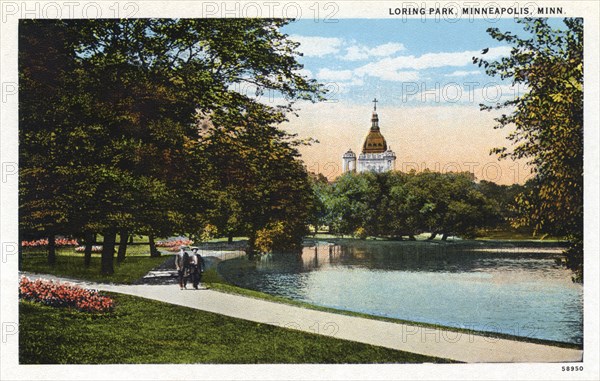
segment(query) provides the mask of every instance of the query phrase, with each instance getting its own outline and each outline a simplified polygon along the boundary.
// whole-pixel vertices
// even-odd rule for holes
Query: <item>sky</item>
[[[407,170],[470,171],[478,178],[504,184],[521,183],[530,177],[530,170],[525,162],[499,161],[489,154],[491,148],[511,144],[505,139],[510,129],[494,129],[496,112],[480,111],[479,103],[493,104],[523,93],[526,89],[512,87],[510,82],[486,75],[483,69],[472,63],[472,56],[481,56],[482,49],[488,48],[487,59],[498,59],[510,53],[510,47],[491,38],[485,30],[490,27],[522,32],[522,26],[511,19],[491,20],[462,20],[455,22],[413,19],[339,19],[337,23],[326,23],[309,20],[298,20],[284,27],[283,31],[292,39],[301,43],[299,50],[305,55],[298,60],[304,65],[303,73],[328,87],[327,101],[315,104],[298,102],[298,117],[293,117],[282,127],[302,138],[313,137],[319,144],[301,148],[302,157],[310,171],[323,173],[332,180],[341,173],[341,157],[349,148],[358,154],[369,128],[374,97],[378,99],[377,108],[382,133],[397,157],[396,170]]]

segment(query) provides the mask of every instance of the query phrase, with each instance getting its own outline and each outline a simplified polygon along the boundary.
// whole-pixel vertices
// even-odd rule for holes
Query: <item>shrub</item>
[[[21,277],[19,291],[19,298],[22,299],[41,303],[49,306],[58,307],[71,307],[84,312],[110,312],[113,308],[113,302],[111,298],[100,295],[96,290],[90,290],[77,286],[63,283],[40,279],[32,281],[26,277]]]
[[[284,229],[283,222],[278,221],[274,223],[270,223],[265,227],[257,231],[256,236],[255,245],[257,250],[262,253],[266,253],[270,252],[274,249],[275,243],[279,236],[282,236],[284,233]]]
[[[205,242],[210,240],[214,238],[218,233],[218,229],[215,225],[209,224],[207,224],[203,229],[200,235],[201,242]]]
[[[361,227],[360,227],[356,229],[353,235],[354,235],[354,237],[364,240],[367,238],[367,232],[365,228]]]
[[[268,223],[264,228],[257,231],[256,235],[255,246],[258,251],[263,253],[267,253],[275,251],[284,252],[294,252],[301,248],[302,237],[306,234],[305,228],[299,229],[293,224],[288,224],[282,220]]]

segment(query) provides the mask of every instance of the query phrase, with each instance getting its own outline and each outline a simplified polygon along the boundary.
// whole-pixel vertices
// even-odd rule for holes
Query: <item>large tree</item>
[[[19,212],[20,234],[22,239],[37,239],[47,236],[49,241],[48,262],[54,264],[56,257],[53,243],[55,235],[72,229],[69,196],[73,194],[74,188],[69,168],[71,156],[65,154],[64,147],[68,140],[68,131],[73,125],[69,110],[75,102],[70,98],[67,90],[73,82],[69,74],[76,69],[72,54],[76,38],[58,22],[37,23],[33,22],[22,22],[19,26],[19,159],[20,163]]]
[[[249,237],[248,251],[252,256],[255,251],[255,242],[259,233],[266,234],[276,223],[281,228],[281,237],[274,237],[271,250],[285,250],[299,245],[309,222],[309,211],[313,209],[313,195],[307,171],[298,159],[299,155],[297,146],[303,142],[273,125],[278,121],[263,112],[261,104],[249,109],[245,116],[234,123],[239,127],[233,130],[217,128],[212,122],[201,149],[219,171],[214,171],[217,183],[215,194],[218,207],[214,209],[210,221],[221,231],[227,235],[240,234]]]
[[[215,186],[221,168],[207,156],[204,146],[210,137],[221,133],[239,138],[235,132],[248,130],[247,134],[269,132],[268,145],[258,140],[248,140],[248,144],[260,143],[262,151],[281,144],[288,138],[275,125],[285,120],[297,99],[318,100],[322,91],[318,84],[298,74],[302,67],[297,61],[297,45],[278,30],[289,21],[265,19],[130,19],[125,20],[21,20],[21,36],[24,43],[36,42],[36,32],[52,29],[43,35],[49,40],[55,36],[62,53],[56,63],[66,62],[68,67],[59,68],[60,76],[47,75],[35,82],[29,81],[32,63],[44,67],[44,60],[56,53],[51,49],[36,51],[36,45],[22,46],[23,54],[36,58],[22,57],[20,74],[26,97],[21,98],[21,106],[28,112],[21,114],[21,154],[25,159],[21,179],[22,211],[29,219],[22,224],[23,231],[43,230],[46,234],[96,231],[103,233],[105,242],[102,260],[102,272],[112,274],[115,235],[135,230],[152,235],[164,235],[176,232],[187,233],[200,230],[209,219],[208,210],[215,207]],[[254,85],[258,94],[272,90],[287,100],[281,106],[269,106],[236,91],[235,86],[246,83]],[[43,89],[54,78],[66,78],[59,83],[56,98],[46,98]],[[208,131],[199,131],[198,116],[211,119]],[[50,154],[58,159],[44,162],[41,157]],[[40,207],[43,214],[28,213]],[[250,223],[254,217],[246,215],[245,222]],[[265,169],[258,166],[258,175]],[[57,115],[49,119],[46,114]]]
[[[489,75],[512,80],[512,84],[525,91],[513,99],[494,106],[482,106],[486,109],[506,108],[510,111],[497,119],[499,128],[509,126],[515,129],[507,138],[513,143],[513,147],[503,147],[492,150],[502,158],[525,159],[532,165],[535,176],[530,190],[517,196],[520,212],[515,221],[515,225],[531,225],[536,231],[567,237],[571,244],[566,253],[566,266],[576,272],[575,280],[583,281],[583,47],[583,18],[568,18],[563,20],[565,28],[556,30],[546,18],[516,20],[522,24],[527,33],[525,37],[509,32],[502,32],[496,28],[488,29],[489,34],[496,40],[505,42],[512,46],[511,55],[494,62],[474,58],[474,62],[484,67]]]

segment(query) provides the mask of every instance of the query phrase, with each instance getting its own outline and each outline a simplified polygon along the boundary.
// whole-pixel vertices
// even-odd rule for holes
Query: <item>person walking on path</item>
[[[204,270],[204,260],[198,252],[198,248],[193,248],[191,257],[190,255],[190,260],[192,271],[192,276],[193,288],[198,289],[201,279],[201,275]]]
[[[186,246],[181,246],[180,251],[176,254],[175,259],[175,265],[178,273],[178,277],[179,285],[181,290],[185,289],[187,284],[187,278],[189,275],[189,254],[185,250]]]

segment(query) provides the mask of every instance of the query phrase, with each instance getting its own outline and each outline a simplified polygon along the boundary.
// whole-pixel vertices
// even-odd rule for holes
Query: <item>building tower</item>
[[[343,173],[348,172],[356,172],[356,155],[350,148],[343,156]]]
[[[371,126],[365,140],[355,168],[353,166],[356,160],[356,155],[350,150],[343,155],[343,172],[354,170],[358,172],[364,172],[368,171],[379,172],[385,172],[395,169],[396,154],[387,146],[387,143],[380,131],[378,114],[376,108],[377,99],[374,99],[374,108],[371,119]]]

